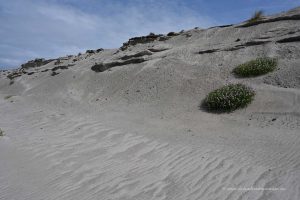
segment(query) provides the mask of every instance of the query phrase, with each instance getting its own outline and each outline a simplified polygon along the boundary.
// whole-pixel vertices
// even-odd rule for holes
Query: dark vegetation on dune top
[[[255,12],[251,18],[247,21],[247,25],[250,25],[255,23],[261,20],[262,20],[264,15],[263,16],[263,11],[261,10],[257,10],[259,11],[255,11]]]

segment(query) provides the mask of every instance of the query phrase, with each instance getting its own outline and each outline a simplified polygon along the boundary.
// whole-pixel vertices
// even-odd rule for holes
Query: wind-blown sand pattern
[[[26,73],[13,79],[13,83],[6,77],[8,72],[1,72],[0,85],[0,126],[5,135],[0,138],[0,199],[33,200],[81,199],[122,200],[205,200],[260,200],[275,199],[300,200],[300,81],[299,76],[300,50],[299,41],[277,43],[278,40],[299,34],[300,21],[290,17],[286,20],[264,23],[249,27],[217,27],[205,30],[198,29],[190,30],[162,41],[157,41],[129,46],[125,51],[107,50],[59,59],[59,64],[55,60],[42,66],[27,69]],[[255,101],[248,107],[230,114],[212,114],[199,109],[199,103],[209,91],[223,84],[241,82],[252,86],[256,91]],[[235,78],[230,72],[238,64],[263,54],[279,58],[279,69],[273,73],[256,78],[242,79]],[[114,66],[122,57],[130,60],[132,55],[141,55],[145,62]],[[300,14],[300,8],[284,13],[267,18],[274,19],[280,16],[295,16]],[[95,72],[90,68],[96,63],[110,67],[101,72]],[[235,188],[279,188],[283,190],[232,190]],[[258,45],[246,42],[256,40],[268,40],[268,42]],[[137,54],[151,48],[151,53]],[[202,52],[210,49],[219,49],[214,51]],[[239,43],[234,41],[240,37]],[[58,65],[63,67],[52,69]]]

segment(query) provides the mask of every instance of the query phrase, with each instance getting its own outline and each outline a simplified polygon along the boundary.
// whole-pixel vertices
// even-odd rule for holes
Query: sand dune
[[[300,52],[299,40],[295,40],[299,34],[299,8],[288,12],[267,17],[265,22],[248,27],[240,27],[244,24],[206,29],[195,29],[183,32],[176,36],[138,39],[144,43],[133,43],[122,50],[101,50],[76,56],[62,57],[37,67],[1,72],[0,83],[0,101],[1,121],[0,126],[5,135],[0,138],[0,199],[34,200],[39,199],[52,200],[57,199],[150,200],[184,199],[255,200],[280,199],[295,200],[300,199],[300,78],[299,58]],[[199,104],[208,92],[227,83],[244,83],[254,88],[256,92],[255,100],[247,107],[232,113],[218,114],[209,113],[199,109]],[[240,79],[233,76],[230,71],[237,65],[260,56],[276,57],[279,61],[279,69],[272,73],[255,78]],[[16,78],[8,79],[8,74],[13,74]],[[102,70],[91,70],[95,65]],[[135,57],[142,58],[138,63]]]

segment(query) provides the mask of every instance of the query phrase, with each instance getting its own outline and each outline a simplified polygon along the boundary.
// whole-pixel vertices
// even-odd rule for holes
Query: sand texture
[[[300,200],[300,7],[290,11],[267,17],[260,23],[248,26],[243,23],[230,26],[188,30],[177,35],[142,38],[129,42],[121,49],[98,50],[79,55],[59,58],[48,61],[38,61],[43,64],[39,66],[32,62],[26,68],[0,72],[0,127],[5,136],[0,136],[0,200],[9,200],[181,200]],[[247,107],[231,113],[213,114],[201,109],[199,105],[209,91],[230,83],[243,83],[253,88],[256,93],[254,101]],[[231,72],[234,67],[247,61],[264,56],[278,58],[278,68],[274,72],[254,78],[237,78]],[[235,190],[239,188],[270,188],[282,190]]]

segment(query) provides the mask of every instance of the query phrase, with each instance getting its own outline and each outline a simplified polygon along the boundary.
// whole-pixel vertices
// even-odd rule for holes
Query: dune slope
[[[250,26],[244,23],[206,29],[194,29],[176,34],[150,36],[130,39],[119,49],[89,51],[81,55],[63,57],[47,61],[39,60],[24,64],[21,68],[10,71],[2,71],[0,75],[0,127],[4,132],[4,136],[0,136],[0,199],[34,200],[43,199],[48,200],[61,199],[146,200],[216,199],[220,200],[243,199],[259,200],[278,199],[296,200],[300,199],[300,45],[300,7],[287,12],[265,17],[263,20]],[[231,113],[219,114],[208,113],[198,107],[208,92],[228,83],[243,83],[252,87],[256,92],[255,100],[246,108]],[[247,61],[264,56],[278,58],[278,68],[274,72],[254,78],[237,78],[231,72],[234,67]]]

